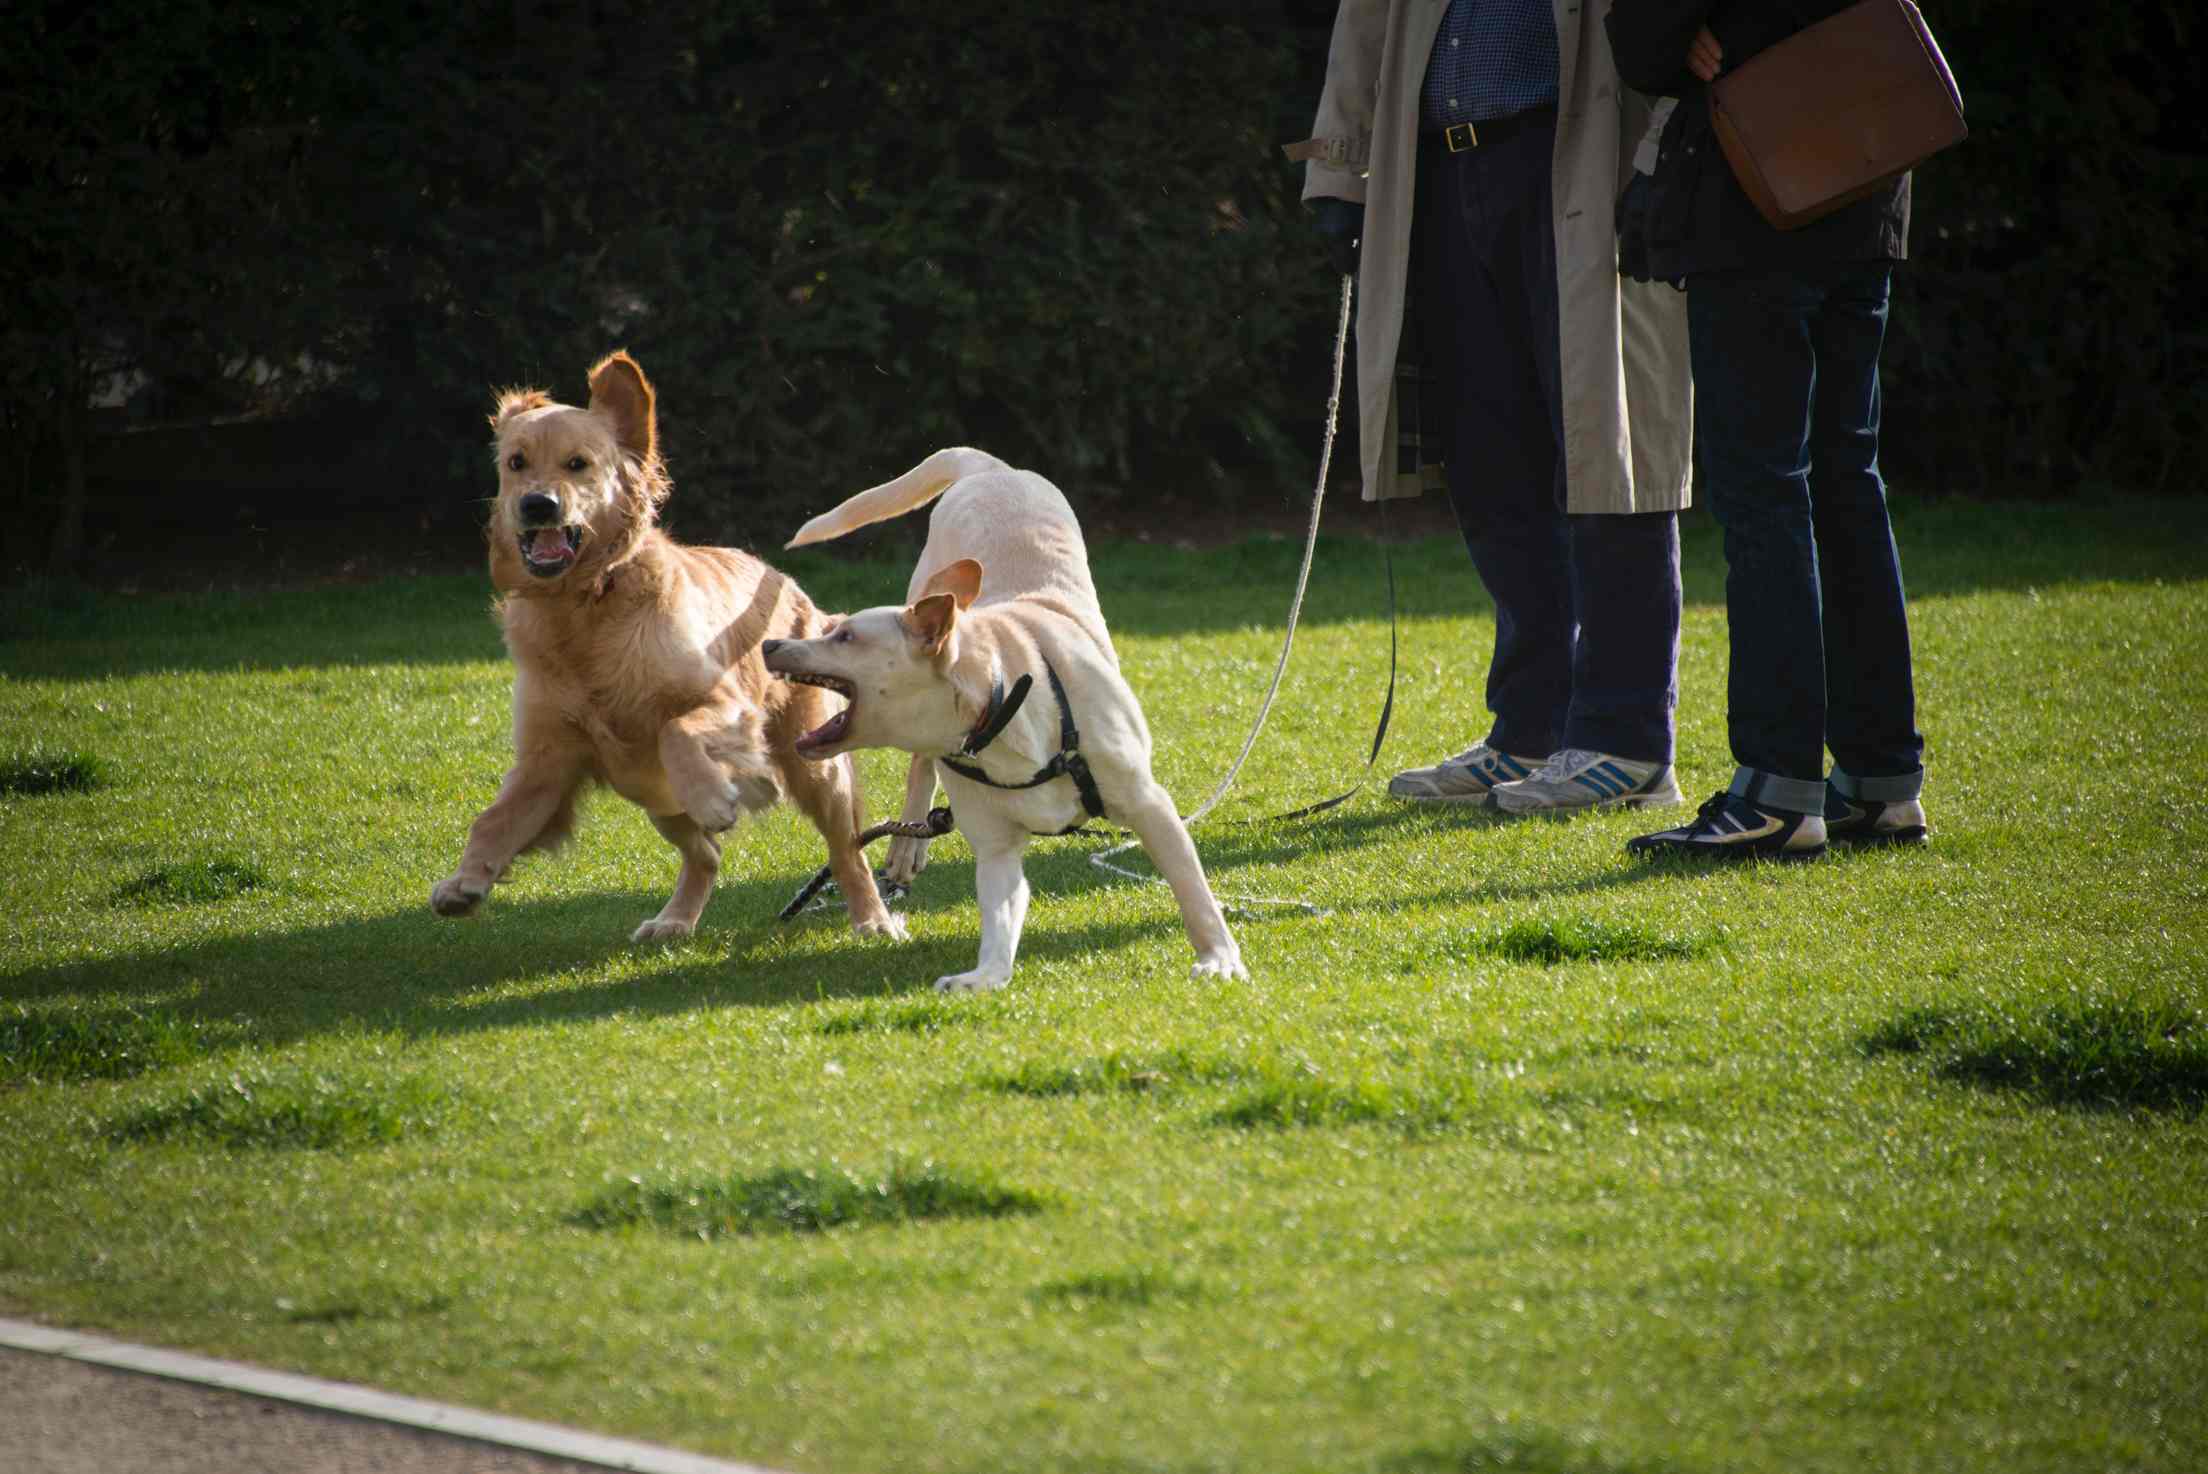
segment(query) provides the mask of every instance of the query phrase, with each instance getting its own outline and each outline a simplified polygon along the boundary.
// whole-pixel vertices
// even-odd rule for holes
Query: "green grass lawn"
[[[1020,970],[1002,995],[941,999],[927,982],[970,965],[978,942],[970,853],[947,839],[910,901],[910,942],[856,941],[832,913],[774,917],[823,856],[811,828],[784,810],[733,836],[721,890],[687,944],[628,946],[673,881],[674,856],[632,807],[601,797],[567,855],[524,861],[476,921],[437,921],[426,904],[508,761],[509,674],[477,578],[195,597],[15,600],[0,615],[0,1312],[806,1471],[1244,1471],[2197,1470],[2208,1463],[2208,555],[2185,505],[1904,505],[1897,520],[1912,592],[1934,840],[1929,849],[1709,873],[1626,858],[1648,815],[1515,823],[1394,806],[1376,788],[1311,823],[1264,818],[1349,785],[1362,763],[1388,671],[1383,569],[1372,544],[1329,540],[1279,707],[1232,796],[1195,834],[1254,976],[1199,984],[1168,892],[1096,869],[1101,838],[1039,841]],[[1239,749],[1275,655],[1298,547],[1256,540],[1227,550],[1100,546],[1096,576],[1171,791],[1193,807]],[[1398,549],[1403,673],[1383,770],[1452,753],[1478,736],[1491,615],[1459,546],[1437,537]],[[1726,781],[1722,560],[1701,514],[1690,519],[1679,769],[1692,800]],[[902,564],[787,560],[831,608],[895,598]],[[894,802],[901,755],[867,755],[872,811]]]

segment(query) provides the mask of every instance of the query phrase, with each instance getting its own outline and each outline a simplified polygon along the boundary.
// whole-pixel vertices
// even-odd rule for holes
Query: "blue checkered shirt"
[[[1451,0],[1436,38],[1421,92],[1421,127],[1433,131],[1460,122],[1500,118],[1557,103],[1559,87],[1559,44],[1550,0]]]

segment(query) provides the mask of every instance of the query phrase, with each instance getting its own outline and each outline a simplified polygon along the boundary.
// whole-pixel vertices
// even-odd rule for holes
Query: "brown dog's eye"
[[[588,461],[580,454],[570,455],[565,464],[565,468],[571,472],[580,472],[587,469]]]
[[[506,464],[510,470],[518,472],[524,470],[527,464],[525,456],[518,451],[509,455]]]

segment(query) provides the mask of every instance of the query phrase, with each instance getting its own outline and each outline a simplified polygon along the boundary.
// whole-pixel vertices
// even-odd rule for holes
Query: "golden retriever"
[[[514,665],[514,761],[494,802],[473,823],[457,870],[431,889],[432,910],[447,917],[473,913],[519,853],[556,847],[571,835],[582,789],[601,782],[641,807],[682,858],[675,889],[662,910],[634,931],[633,941],[683,937],[693,932],[720,870],[720,835],[744,815],[790,797],[820,830],[856,931],[903,936],[903,921],[887,911],[857,840],[864,814],[856,771],[847,757],[824,763],[797,756],[795,736],[831,720],[835,703],[826,691],[768,678],[758,648],[770,636],[802,640],[822,632],[829,622],[789,578],[742,550],[678,545],[656,523],[671,486],[658,453],[654,389],[627,352],[614,352],[590,370],[588,408],[560,405],[539,389],[500,394],[493,420],[499,489],[487,532],[497,612]]]

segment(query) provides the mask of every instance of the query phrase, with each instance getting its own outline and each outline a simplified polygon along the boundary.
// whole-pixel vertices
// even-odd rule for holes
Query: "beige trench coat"
[[[1650,119],[1650,103],[1619,83],[1595,0],[1553,0],[1560,55],[1559,111],[1552,174],[1560,332],[1560,372],[1568,512],[1617,513],[1684,509],[1690,496],[1691,392],[1684,294],[1666,285],[1625,280],[1617,273],[1614,208]],[[1416,174],[1420,85],[1448,0],[1341,0],[1312,141],[1303,198],[1329,196],[1365,203],[1357,315],[1357,389],[1364,499],[1413,495],[1439,482],[1430,466],[1424,475],[1397,472],[1395,370],[1410,291],[1407,275]]]

